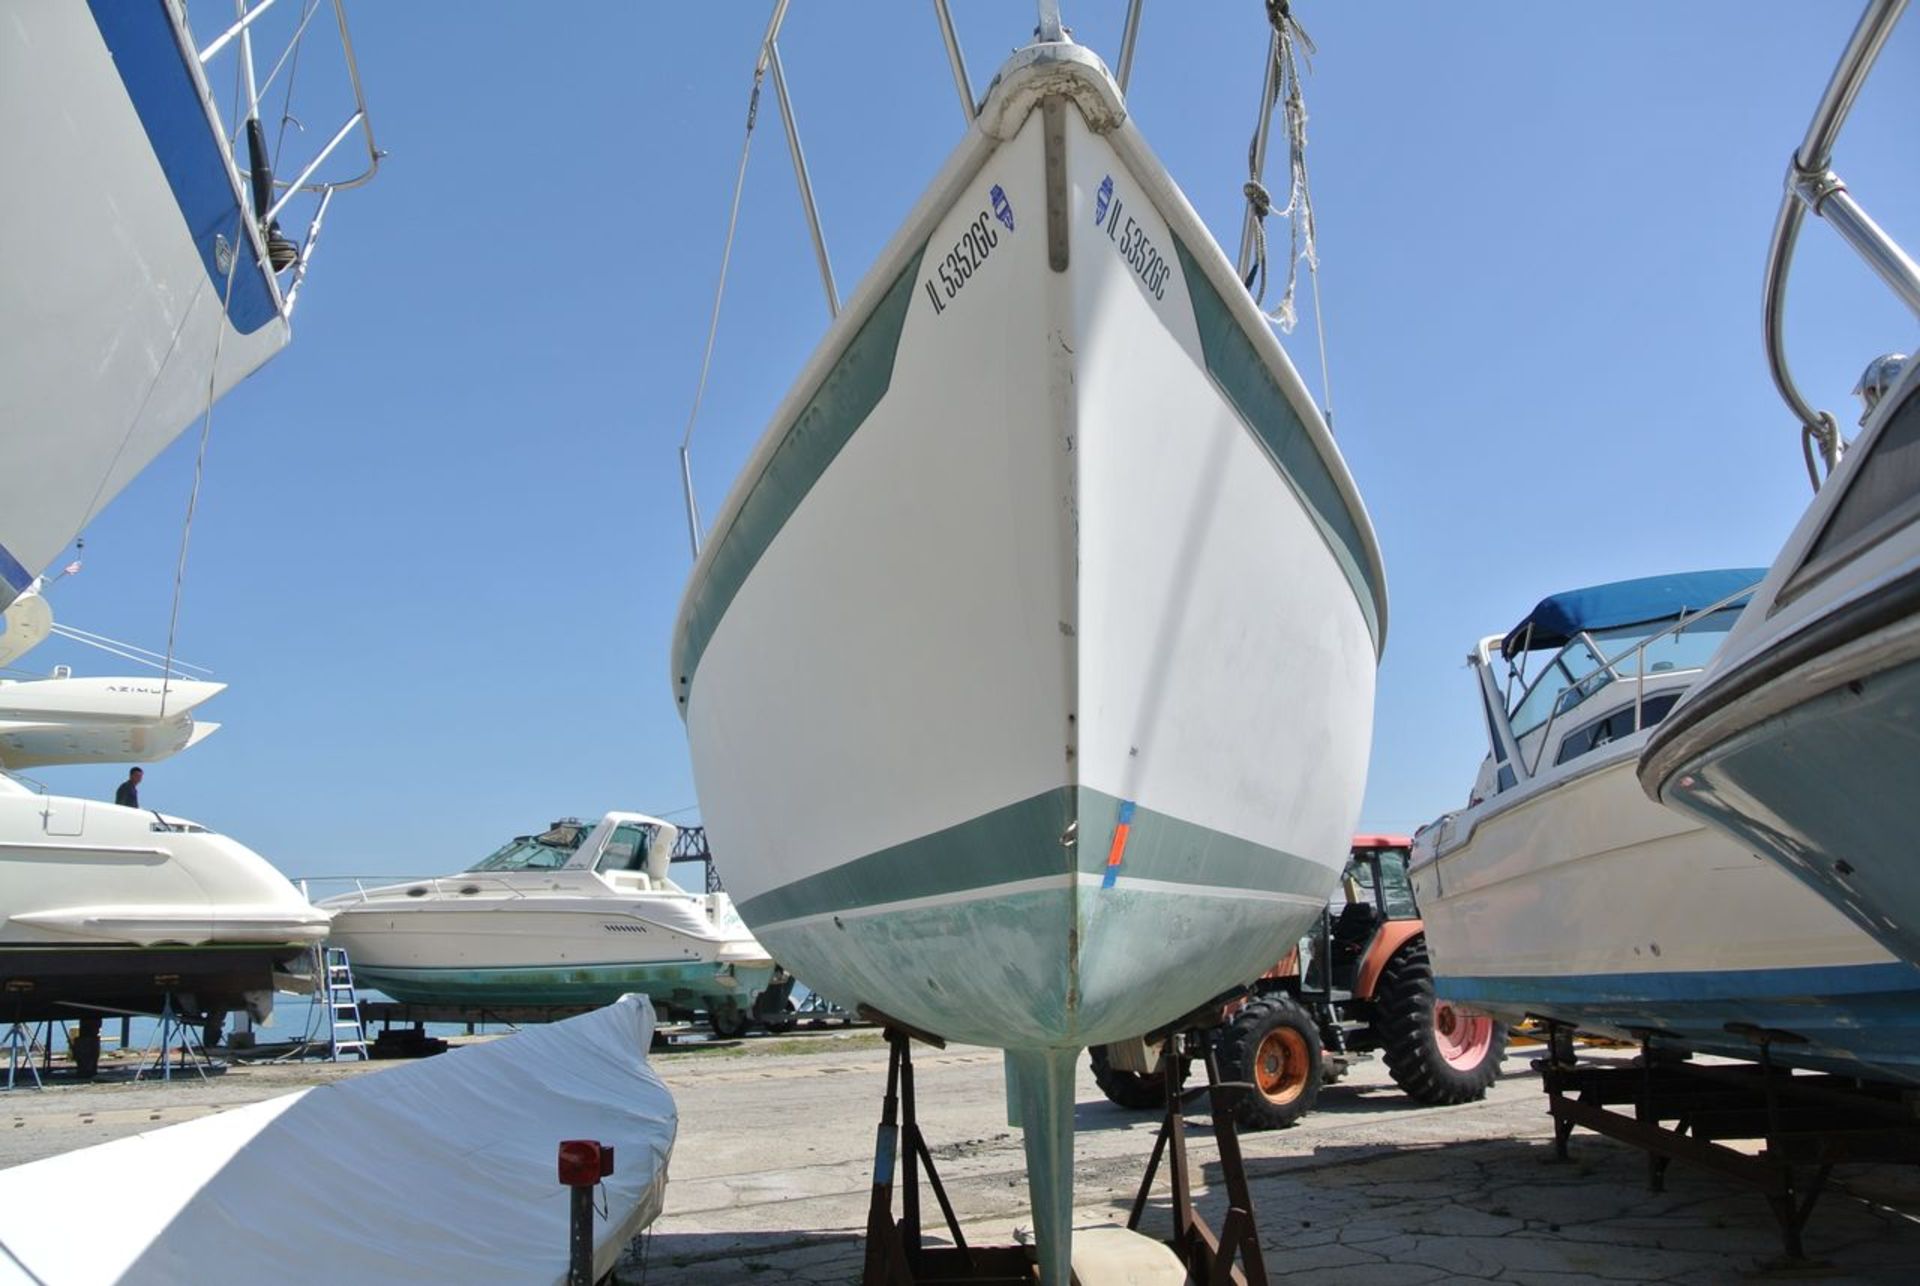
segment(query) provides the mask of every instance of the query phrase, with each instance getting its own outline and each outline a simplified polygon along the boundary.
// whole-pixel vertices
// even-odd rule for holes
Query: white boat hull
[[[434,880],[435,893],[417,900],[382,890],[361,901],[350,896],[326,904],[335,911],[329,942],[348,951],[357,980],[406,1003],[437,1004],[594,1005],[637,991],[679,1009],[706,1008],[712,1000],[732,1000],[745,1008],[771,978],[774,963],[736,920],[734,934],[708,917],[703,896],[672,894],[610,895],[591,873],[566,873],[588,890],[506,893],[486,877]]]
[[[1198,217],[1140,138],[1099,60],[1072,44],[1023,49],[1000,74],[970,133],[823,342],[733,489],[683,598],[672,660],[705,821],[743,916],[783,965],[824,995],[947,1039],[1008,1048],[1010,1108],[1023,1124],[1042,1280],[1064,1284],[1070,1271],[1074,1065],[1081,1047],[1139,1035],[1266,971],[1318,914],[1344,865],[1363,787],[1386,599],[1369,521],[1314,403]]]
[[[689,586],[674,658],[702,807],[742,913],[771,952],[816,990],[955,1040],[1007,1047],[1076,1048],[1136,1034],[1262,972],[1318,913],[1342,866],[1364,783],[1382,602],[1370,530],[1309,400],[1219,255],[1136,135],[1076,98],[1060,102],[1063,267],[1048,228],[1046,113],[1019,109],[1043,91],[1093,95],[1092,80],[1035,82],[1014,71],[927,201],[828,342],[749,468]]]
[[[158,0],[97,0],[92,5],[35,0],[9,9],[0,30],[0,171],[7,178],[0,219],[0,417],[0,608],[24,590],[86,523],[211,403],[281,350],[290,337],[278,290],[260,252],[192,51],[182,47],[171,6]]]
[[[73,1015],[66,1002],[156,1011],[165,997],[212,1013],[245,1006],[259,1012],[270,1003],[273,971],[296,960],[325,938],[328,920],[262,857],[230,839],[152,812],[81,799],[31,794],[11,781],[0,781],[0,977],[18,1014]]]
[[[175,679],[164,684],[155,678],[90,677],[0,682],[0,768],[15,770],[48,765],[92,763],[147,763],[161,760],[205,739],[221,725],[195,720],[193,710],[225,689],[224,683]]]
[[[1792,1031],[1806,1043],[1774,1045],[1775,1059],[1871,1077],[1920,1082],[1920,970],[1899,961],[1778,868],[1691,819],[1648,802],[1633,774],[1645,732],[1598,751],[1557,784],[1500,806],[1490,802],[1444,820],[1420,836],[1414,878],[1440,993],[1514,1021],[1537,1016],[1628,1039],[1652,1032],[1695,1050],[1751,1057],[1756,1051],[1729,1023]]]
[[[1920,812],[1913,785],[1920,780],[1920,465],[1920,362],[1916,362],[1805,513],[1715,662],[1648,747],[1639,775],[1648,794],[1769,857],[1905,960],[1920,964],[1920,865],[1913,853]]]

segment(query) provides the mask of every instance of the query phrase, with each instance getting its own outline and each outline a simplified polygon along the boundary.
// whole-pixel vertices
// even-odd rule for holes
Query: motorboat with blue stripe
[[[334,192],[370,179],[377,162],[344,18],[331,0],[332,22],[302,21],[294,6],[242,3],[232,22],[200,42],[180,0],[34,1],[10,7],[0,31],[0,168],[8,186],[0,223],[0,405],[0,609],[26,590],[101,509],[220,397],[278,353],[290,341],[292,312]],[[344,119],[322,144],[277,122],[272,145],[259,106],[268,91],[318,133],[336,106]],[[232,75],[241,118],[223,118],[208,78]],[[321,55],[328,30],[339,32],[331,60]],[[270,27],[287,39],[267,44]]]
[[[382,884],[327,899],[319,905],[333,914],[331,945],[347,949],[356,980],[404,1003],[432,1006],[574,1007],[607,1004],[632,991],[647,994],[662,1013],[704,1012],[717,1034],[737,1035],[755,1015],[776,1025],[786,1020],[786,979],[737,914],[725,891],[683,887],[672,875],[678,827],[642,813],[608,812],[596,823],[564,818],[540,833],[518,836],[461,873],[443,877]]]
[[[1754,1033],[1768,1033],[1775,1061],[1882,1081],[1920,1084],[1920,969],[1896,956],[1779,867],[1692,817],[1659,806],[1642,794],[1634,772],[1644,745],[1721,648],[1763,575],[1757,567],[1647,577],[1549,595],[1508,632],[1483,639],[1469,658],[1491,744],[1465,807],[1423,828],[1416,837],[1413,872],[1441,996],[1515,1022],[1534,1017],[1595,1033],[1652,1042],[1668,1050],[1752,1058]]]
[[[1806,209],[1821,215],[1920,316],[1920,268],[1855,205],[1826,163],[1842,118],[1903,6],[1876,2],[1861,21],[1794,164],[1769,266],[1766,339],[1776,383],[1797,417],[1817,492],[1718,658],[1646,749],[1639,776],[1648,794],[1769,857],[1905,960],[1920,962],[1920,860],[1913,837],[1920,828],[1920,478],[1920,362],[1893,352],[1871,362],[1856,389],[1866,406],[1858,439],[1844,445],[1832,416],[1812,409],[1788,373],[1782,341],[1781,310],[1794,239]]]

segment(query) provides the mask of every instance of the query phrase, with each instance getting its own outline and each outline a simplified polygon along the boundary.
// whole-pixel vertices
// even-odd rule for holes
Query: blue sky
[[[233,685],[206,710],[227,726],[195,750],[149,769],[145,800],[234,834],[294,874],[449,870],[551,817],[629,806],[694,817],[691,772],[667,680],[668,637],[688,564],[675,453],[695,383],[756,45],[769,6],[434,4],[354,6],[355,39],[387,165],[376,183],[337,201],[286,352],[217,406],[180,620],[179,652]],[[1858,12],[1851,4],[1369,6],[1308,0],[1296,6],[1320,51],[1306,86],[1337,434],[1371,510],[1388,566],[1392,611],[1364,823],[1401,830],[1462,802],[1484,746],[1462,657],[1554,589],[1674,569],[1768,563],[1808,499],[1792,421],[1770,388],[1761,348],[1760,277],[1785,165]],[[962,124],[930,6],[797,2],[781,44],[842,295],[852,288],[960,135]],[[694,452],[704,512],[711,514],[828,320],[771,101],[757,132],[729,295]],[[1130,110],[1230,253],[1265,44],[1260,5],[1148,3]],[[53,592],[61,621],[161,648],[194,454],[191,431],[91,526],[83,571]],[[1915,322],[1821,226],[1810,227],[1792,280],[1789,351],[1803,387],[1852,426],[1852,382],[1873,354],[1916,345]],[[1920,24],[1898,30],[1841,141],[1836,167],[1872,213],[1910,248],[1920,248]],[[955,3],[976,90],[1032,26],[1029,4]],[[1075,36],[1113,60],[1125,4],[1065,2]],[[118,770],[65,768],[35,774],[57,791],[110,797]],[[126,666],[55,640],[28,659],[103,674]],[[1310,322],[1285,341],[1311,385],[1320,383]]]

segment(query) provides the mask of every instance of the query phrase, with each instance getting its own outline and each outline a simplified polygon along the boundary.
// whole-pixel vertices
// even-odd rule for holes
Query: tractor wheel
[[[1228,1081],[1251,1083],[1253,1090],[1242,1097],[1235,1115],[1239,1126],[1249,1129],[1273,1129],[1289,1127],[1313,1108],[1324,1080],[1321,1035],[1313,1018],[1290,996],[1275,994],[1249,1002],[1219,1034],[1216,1046],[1221,1074]]]
[[[1435,998],[1432,970],[1423,937],[1413,937],[1390,958],[1380,974],[1374,998],[1376,1006],[1375,1032],[1392,1079],[1408,1096],[1425,1105],[1452,1105],[1481,1100],[1497,1077],[1507,1044],[1507,1026],[1485,1013]]]
[[[1165,1105],[1166,1085],[1164,1072],[1142,1073],[1128,1071],[1113,1067],[1103,1046],[1096,1046],[1089,1050],[1091,1068],[1098,1087],[1109,1101],[1124,1109],[1141,1110],[1161,1108]]]

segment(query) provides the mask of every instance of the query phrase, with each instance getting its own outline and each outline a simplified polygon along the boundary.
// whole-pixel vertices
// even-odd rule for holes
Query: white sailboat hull
[[[825,343],[743,476],[691,581],[676,640],[675,669],[705,819],[743,915],[772,953],[814,989],[952,1039],[1013,1048],[1073,1048],[1134,1035],[1259,974],[1314,917],[1340,872],[1363,789],[1383,599],[1370,527],[1309,397],[1191,210],[1140,141],[1090,54],[1016,57],[976,127]]]
[[[278,352],[290,338],[278,289],[267,271],[193,53],[163,0],[97,0],[92,4],[37,1],[9,8],[0,32],[0,173],[6,176],[0,218],[0,390],[0,607],[22,592],[91,518],[216,399]]]
[[[1634,777],[1644,732],[1594,752],[1556,785],[1499,804],[1501,798],[1442,820],[1419,837],[1413,875],[1440,992],[1515,1022],[1534,1015],[1629,1039],[1653,1031],[1697,1050],[1752,1057],[1754,1048],[1727,1026],[1741,1024],[1795,1032],[1805,1044],[1773,1046],[1776,1059],[1874,1077],[1920,1082],[1920,970],[1899,961],[1781,870],[1690,818],[1650,803]]]

